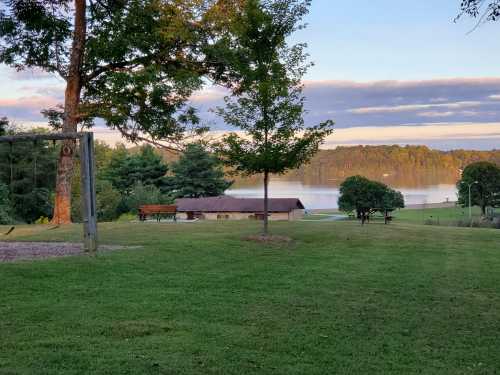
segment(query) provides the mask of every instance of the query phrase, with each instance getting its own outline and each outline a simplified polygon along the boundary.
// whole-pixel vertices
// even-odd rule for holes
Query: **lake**
[[[338,187],[317,185],[306,185],[299,181],[291,181],[275,179],[270,181],[269,190],[270,197],[275,198],[299,198],[307,209],[333,209],[338,207],[337,202],[339,195],[339,191]],[[439,203],[457,200],[457,190],[455,185],[447,184],[436,185],[416,188],[395,188],[403,193],[406,205],[419,204]],[[241,186],[235,185],[225,194],[240,198],[259,198],[263,197],[263,184],[252,186]]]

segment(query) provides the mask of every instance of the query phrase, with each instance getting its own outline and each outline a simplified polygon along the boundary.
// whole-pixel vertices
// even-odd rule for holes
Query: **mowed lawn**
[[[500,230],[427,226],[402,223],[361,225],[348,222],[315,222],[271,223],[274,234],[291,236],[295,242],[285,245],[265,245],[244,240],[245,236],[258,232],[259,222],[200,222],[192,224],[146,223],[100,224],[101,241],[106,244],[139,245],[143,248],[102,253],[95,257],[84,256],[0,264],[0,374],[399,374],[497,374],[500,370]],[[81,227],[76,225],[53,230],[41,226],[18,228],[8,237],[12,240],[79,240]]]

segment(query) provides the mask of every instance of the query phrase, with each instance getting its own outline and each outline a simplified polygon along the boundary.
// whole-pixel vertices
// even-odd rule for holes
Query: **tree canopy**
[[[171,194],[176,198],[194,198],[216,196],[221,195],[231,186],[232,182],[224,179],[224,171],[222,167],[220,159],[215,155],[208,152],[202,144],[196,143],[188,145],[178,161],[171,165],[171,170],[173,175],[170,179],[170,183],[168,187],[172,192]]]
[[[388,213],[398,208],[404,208],[404,199],[401,193],[390,188],[385,184],[375,181],[370,180],[362,176],[353,176],[346,179],[340,186],[340,196],[338,202],[339,209],[346,212],[355,211],[358,219],[361,219],[363,224],[374,212],[382,212],[386,218]]]
[[[240,5],[240,0],[130,0],[126,1],[104,0],[3,0],[0,4],[0,62],[20,70],[34,68],[57,74],[66,81],[64,105],[44,111],[51,125],[65,132],[76,132],[78,125],[92,126],[96,118],[103,119],[108,126],[119,131],[130,141],[146,140],[157,143],[178,144],[190,129],[197,133],[205,129],[200,124],[194,109],[187,105],[187,100],[193,92],[202,86],[204,76],[221,83],[229,79],[224,66],[218,56],[223,51],[217,43],[218,36],[225,34],[225,26]],[[59,156],[53,223],[71,223],[71,187],[75,141],[66,140]]]
[[[160,188],[165,182],[165,176],[168,170],[168,167],[161,158],[150,145],[143,145],[137,153],[131,154],[123,147],[119,149],[112,155],[111,159],[104,173],[104,179],[109,180],[116,189],[122,193],[128,194],[137,183],[145,185],[153,185]]]
[[[500,0],[461,0],[460,5],[460,12],[456,19],[458,19],[464,15],[479,19],[478,24],[491,21],[497,21],[500,17]]]
[[[483,217],[486,213],[486,207],[500,207],[500,167],[492,163],[483,161],[470,164],[463,171],[461,180],[457,183],[457,187],[459,196],[459,203],[466,207],[469,203],[469,185],[471,193],[471,204],[480,206]]]
[[[301,79],[308,66],[304,44],[288,45],[287,40],[297,30],[303,27],[301,23],[308,10],[310,0],[278,0],[270,1],[248,0],[245,4],[242,12],[235,17],[231,35],[222,39],[223,50],[226,51],[225,60],[233,78],[232,96],[225,98],[226,107],[218,109],[218,113],[226,123],[243,131],[244,135],[233,132],[225,136],[219,147],[219,151],[225,160],[236,172],[249,175],[260,173],[264,174],[264,233],[267,234],[267,192],[269,173],[279,174],[298,167],[309,160],[316,152],[320,144],[331,131],[333,123],[329,121],[313,126],[306,126],[304,122],[304,98],[302,92]]]

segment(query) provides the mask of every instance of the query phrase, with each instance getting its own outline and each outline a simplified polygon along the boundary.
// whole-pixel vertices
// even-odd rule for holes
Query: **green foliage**
[[[358,218],[362,218],[377,211],[384,212],[390,212],[398,208],[404,208],[404,199],[401,193],[390,188],[386,185],[379,182],[370,180],[362,176],[353,176],[346,179],[340,186],[340,196],[338,201],[339,209],[346,212],[356,211]]]
[[[122,200],[122,196],[119,191],[117,191],[109,181],[103,180],[98,180],[96,184],[96,210],[98,221],[112,221],[118,217],[118,209]]]
[[[124,207],[121,208],[123,212],[130,212],[134,214],[137,214],[140,205],[151,204],[168,204],[172,203],[172,198],[162,193],[160,189],[153,185],[145,185],[138,181],[133,187],[129,194],[125,197],[124,202]]]
[[[172,193],[176,198],[185,197],[195,198],[202,197],[218,196],[223,194],[225,190],[231,186],[232,182],[224,179],[224,172],[220,160],[214,155],[210,153],[200,144],[195,143],[188,145],[179,160],[171,165],[173,176],[170,180],[169,189],[172,189]]]
[[[32,223],[41,216],[51,216],[52,206],[52,196],[55,184],[56,164],[58,149],[49,142],[43,141],[32,142],[24,141],[11,144],[6,143],[0,143],[0,183],[8,186],[10,191],[11,214],[15,219],[25,222]],[[9,126],[6,119],[5,124],[7,134],[15,135],[19,130]],[[35,132],[44,132],[44,129],[35,129]]]
[[[469,185],[471,188],[471,201],[472,205],[478,205],[481,209],[483,216],[486,214],[486,207],[500,207],[500,167],[490,162],[478,162],[468,165],[463,171],[461,180],[457,183],[457,187],[459,196],[459,203],[466,207],[469,203]]]
[[[316,152],[321,142],[331,132],[332,122],[328,121],[316,126],[306,127],[303,120],[304,110],[304,100],[300,81],[307,68],[304,45],[287,46],[287,38],[295,31],[301,27],[299,23],[306,13],[310,2],[297,0],[282,0],[270,2],[251,0],[246,2],[243,13],[235,19],[234,34],[225,40],[230,69],[237,79],[232,89],[233,96],[226,98],[226,108],[218,108],[218,113],[226,123],[244,131],[247,135],[243,136],[233,133],[225,137],[219,151],[228,163],[237,171],[245,174],[268,173],[282,173],[289,169],[296,168],[311,158]]]
[[[496,21],[500,19],[500,0],[460,0],[460,14],[456,18],[456,20],[465,15],[469,16],[473,18],[479,18],[478,26],[483,23],[492,21]]]
[[[0,120],[0,136],[2,136],[6,134],[9,126],[9,121],[7,117],[1,117]]]
[[[162,159],[151,146],[146,145],[141,147],[140,151],[135,154],[130,154],[124,147],[120,147],[113,153],[110,161],[103,172],[103,178],[109,180],[117,190],[126,195],[130,194],[134,186],[139,182],[144,185],[152,185],[159,188],[165,184],[165,176],[168,170],[167,166]]]
[[[38,67],[46,71],[58,74],[69,81],[76,78],[68,73],[75,70],[82,87],[80,120],[84,126],[92,126],[94,117],[103,118],[107,125],[118,130],[130,140],[137,141],[145,134],[156,140],[165,140],[176,142],[183,138],[183,132],[193,126],[199,128],[198,120],[193,109],[185,105],[193,90],[201,88],[203,75],[219,81],[224,79],[224,67],[216,57],[218,50],[211,47],[217,36],[214,21],[218,1],[193,0],[171,1],[140,0],[118,1],[87,1],[83,19],[79,21],[85,25],[86,35],[79,35],[75,31],[76,17],[73,1],[65,0],[58,1],[42,0],[37,1],[4,1],[0,10],[0,62],[19,69]],[[82,63],[75,66],[69,58],[78,37],[83,40]],[[63,117],[60,107],[45,111],[53,127],[60,128]]]
[[[298,167],[309,160],[316,152],[326,136],[331,133],[333,122],[327,121],[315,126],[305,126],[303,116],[305,111],[301,80],[308,67],[307,56],[304,51],[305,45],[301,44],[289,46],[287,42],[294,32],[303,27],[300,23],[308,11],[310,0],[283,0],[269,1],[249,0],[244,3],[243,11],[234,18],[230,34],[221,41],[222,49],[226,52],[225,59],[233,77],[232,96],[225,98],[226,106],[217,111],[226,123],[243,131],[244,137],[234,132],[224,137],[218,148],[221,156],[235,172],[248,175],[264,173],[264,233],[267,234],[268,219],[267,214],[267,195],[268,177],[270,173],[279,174]]]
[[[45,216],[40,216],[34,223],[34,224],[41,225],[46,225],[50,223],[50,219],[49,218]]]
[[[4,184],[0,183],[0,225],[3,225],[8,224],[12,222],[12,219],[10,213],[11,213],[11,209],[9,197],[9,191],[8,187]]]

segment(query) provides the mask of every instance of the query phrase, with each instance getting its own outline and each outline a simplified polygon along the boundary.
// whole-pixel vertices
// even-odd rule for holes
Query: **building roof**
[[[177,210],[179,212],[247,212],[252,213],[264,211],[264,202],[262,198],[236,198],[228,196],[218,196],[220,197],[196,198],[182,198],[176,200]],[[269,198],[269,212],[289,212],[295,209],[305,209],[300,200],[296,198]]]

